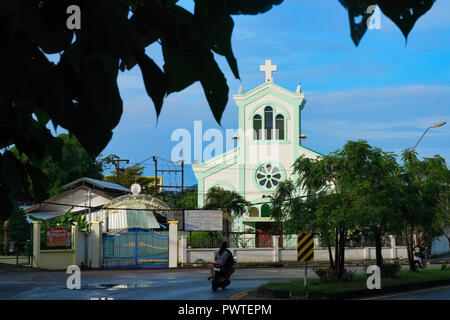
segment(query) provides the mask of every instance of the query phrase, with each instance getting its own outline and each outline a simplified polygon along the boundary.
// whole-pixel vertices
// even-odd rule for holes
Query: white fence
[[[273,247],[265,248],[230,248],[234,256],[237,256],[239,262],[250,263],[285,262],[295,262],[297,258],[297,250],[294,248],[290,249],[278,248],[278,236],[273,236]],[[207,262],[209,263],[214,261],[214,254],[217,248],[213,248],[203,249],[205,248],[188,249],[186,245],[186,237],[181,237],[179,244],[179,262],[182,264],[191,264],[201,262]],[[374,260],[376,256],[375,247],[364,247],[362,248],[346,248],[345,253],[345,257],[347,261],[355,261]],[[382,248],[382,254],[385,259],[407,259],[407,253],[406,246],[395,246],[395,240],[392,236],[391,246],[388,248]],[[315,240],[314,261],[323,262],[329,261],[329,253],[327,248],[317,247],[317,242]],[[331,251],[334,259],[334,250]]]

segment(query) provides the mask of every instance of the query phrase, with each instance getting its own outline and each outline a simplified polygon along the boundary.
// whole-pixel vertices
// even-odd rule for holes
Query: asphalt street
[[[67,290],[66,280],[70,276],[63,271],[58,272],[42,271],[20,272],[0,272],[0,299],[17,300],[87,300],[91,298],[112,298],[116,300],[227,300],[234,295],[243,291],[256,288],[267,282],[273,281],[280,282],[303,278],[303,269],[273,268],[257,268],[253,269],[237,269],[233,276],[231,285],[225,290],[220,289],[216,292],[211,291],[211,285],[207,278],[209,274],[209,269],[185,269],[163,270],[150,269],[130,270],[113,270],[81,271],[81,290]]]
[[[0,269],[0,300],[77,300],[100,299],[129,300],[226,300],[248,290],[254,289],[267,282],[279,282],[303,279],[304,270],[300,268],[245,268],[236,270],[232,277],[232,284],[225,290],[220,289],[216,292],[211,291],[211,285],[207,278],[209,274],[209,269],[149,269],[127,270],[97,270],[81,271],[81,290],[68,290],[66,282],[70,275],[63,271],[21,270],[12,269],[10,270]],[[423,300],[450,300],[450,287],[442,287],[380,297],[379,299],[396,300],[418,299]],[[348,267],[358,273],[366,272],[366,267]],[[317,278],[316,274],[309,268],[308,273],[308,278]],[[253,298],[249,296],[243,299]]]

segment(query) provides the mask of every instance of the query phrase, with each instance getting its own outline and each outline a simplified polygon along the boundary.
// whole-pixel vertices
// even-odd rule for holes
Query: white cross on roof
[[[273,72],[277,71],[277,65],[273,65],[271,64],[271,60],[269,59],[270,60],[265,60],[265,65],[261,65],[260,67],[260,71],[263,72],[265,72],[265,76],[266,82],[273,82],[273,78],[272,73]]]

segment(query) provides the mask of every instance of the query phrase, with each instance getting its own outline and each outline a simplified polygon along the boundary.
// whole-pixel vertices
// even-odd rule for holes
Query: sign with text
[[[71,240],[70,236],[71,232],[70,233],[70,228],[48,228],[46,231],[47,235],[46,242],[46,246],[49,247],[70,247],[71,245]]]
[[[222,231],[223,226],[222,210],[185,210],[184,217],[184,225],[185,231]]]

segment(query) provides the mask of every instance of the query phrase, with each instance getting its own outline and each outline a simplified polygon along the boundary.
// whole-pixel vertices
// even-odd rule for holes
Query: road
[[[267,282],[279,282],[303,279],[304,271],[300,268],[249,268],[237,269],[232,278],[232,283],[226,290],[212,291],[210,283],[207,279],[209,273],[209,269],[149,269],[127,270],[97,270],[81,271],[81,290],[68,290],[66,283],[69,274],[63,271],[45,271],[33,269],[27,271],[14,269],[8,270],[0,269],[0,300],[87,300],[91,298],[111,298],[115,300],[226,300],[237,294],[247,290],[254,289]],[[450,299],[450,287],[425,290],[403,294],[380,297],[380,299]],[[366,268],[362,267],[347,267],[360,274],[365,272]],[[315,273],[309,270],[308,278],[316,278]]]
[[[238,269],[233,275],[231,285],[225,290],[220,290],[212,293],[210,282],[206,279],[209,275],[209,269],[185,269],[163,270],[148,269],[132,270],[109,270],[81,271],[81,290],[67,290],[66,282],[69,275],[62,271],[57,272],[45,271],[15,272],[0,272],[0,299],[13,300],[87,300],[91,298],[111,298],[118,300],[225,300],[240,292],[258,287],[267,282],[274,281],[278,282],[295,280],[303,277],[303,270],[299,269],[279,268],[256,268],[252,269]]]

